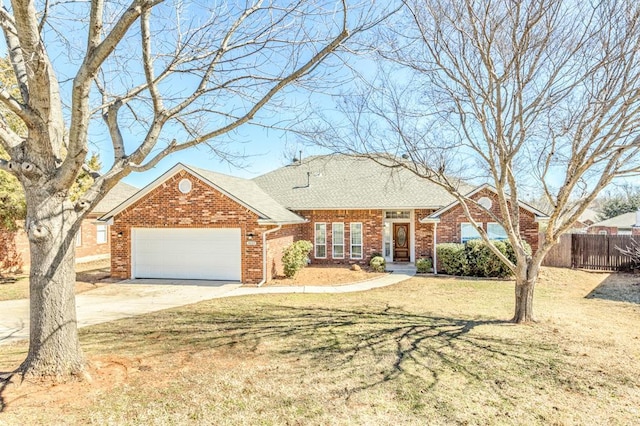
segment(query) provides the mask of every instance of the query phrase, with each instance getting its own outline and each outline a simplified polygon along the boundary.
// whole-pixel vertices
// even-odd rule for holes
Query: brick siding
[[[4,229],[0,229],[0,271],[9,272],[27,272],[30,264],[30,254],[29,241],[24,228],[24,221],[17,221],[18,230],[14,231],[9,231]],[[102,255],[108,256],[110,252],[109,235],[108,225],[107,228],[107,243],[97,244],[97,215],[91,215],[82,221],[80,232],[82,232],[81,245],[75,247],[76,253],[76,259],[93,256]]]
[[[461,224],[469,222],[463,212],[462,206],[457,205],[452,208],[441,215],[440,220],[437,226],[437,240],[438,244],[448,242],[461,242]],[[530,244],[533,251],[537,250],[538,246],[539,229],[538,225],[535,221],[535,215],[527,210],[520,208],[520,233],[521,237]],[[469,206],[472,216],[477,222],[481,222],[484,230],[487,231],[487,223],[496,221],[488,213],[474,206]],[[501,218],[496,194],[488,190],[483,190],[475,194],[473,199],[477,200],[484,196],[492,200],[491,212]]]
[[[302,229],[303,225],[286,225],[279,230],[273,233],[267,234],[267,281],[270,281],[278,276],[284,276],[284,268],[282,260],[284,249],[294,242],[302,239]]]
[[[306,211],[295,211],[309,221],[302,229],[302,238],[314,243],[315,223],[322,222],[326,223],[326,242],[327,258],[315,258],[313,249],[310,257],[313,264],[368,264],[373,253],[380,253],[382,249],[383,229],[383,210],[308,210]],[[332,259],[332,223],[344,223],[344,259]],[[362,223],[362,259],[351,259],[351,242],[350,223]]]
[[[111,277],[123,279],[131,277],[131,229],[135,227],[156,228],[241,228],[241,260],[242,282],[256,284],[262,280],[263,260],[262,233],[270,228],[258,224],[258,215],[185,171],[180,171],[114,217],[114,224],[111,228]],[[187,194],[180,193],[177,185],[184,177],[192,181],[192,190]],[[249,232],[254,234],[253,241],[255,245],[247,245]]]

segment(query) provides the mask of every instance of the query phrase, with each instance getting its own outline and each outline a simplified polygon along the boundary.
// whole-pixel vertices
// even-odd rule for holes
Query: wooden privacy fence
[[[557,245],[552,248],[543,261],[543,266],[567,267],[600,270],[620,270],[629,268],[631,261],[630,257],[622,254],[615,247],[625,248],[631,244],[632,236],[624,235],[569,234],[561,236],[560,241]]]

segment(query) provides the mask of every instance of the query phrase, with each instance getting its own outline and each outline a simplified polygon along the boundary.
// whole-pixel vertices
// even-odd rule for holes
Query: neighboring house
[[[579,218],[573,225],[571,229],[567,233],[578,233],[582,234],[584,233],[588,233],[588,228],[595,223],[598,215],[598,212],[591,208],[587,208]]]
[[[76,237],[76,260],[80,262],[109,257],[110,253],[109,241],[110,235],[107,224],[96,220],[101,216],[115,207],[136,193],[138,189],[121,181],[101,200],[87,217],[82,221],[81,228]],[[28,269],[30,260],[28,239],[24,230],[24,221],[19,222],[17,231],[9,231],[0,229],[0,270],[6,270],[15,271]]]
[[[178,164],[125,202],[100,218],[111,224],[111,275],[116,278],[167,278],[232,280],[260,284],[282,273],[281,257],[283,249],[294,241],[304,239],[314,243],[310,258],[312,264],[366,264],[373,254],[380,253],[390,262],[412,262],[421,257],[434,257],[434,244],[442,242],[460,242],[477,236],[455,199],[443,189],[401,168],[387,168],[368,160],[334,155],[311,157],[250,180],[233,177],[189,166]],[[535,250],[538,243],[538,222],[546,215],[531,207],[521,203],[521,233]],[[471,190],[471,197],[478,200],[494,212],[498,211],[494,191],[487,185]],[[504,230],[485,213],[472,208],[476,220],[495,238],[505,238]]]
[[[640,209],[637,211],[623,214],[592,224],[588,229],[588,234],[615,235],[640,235]]]

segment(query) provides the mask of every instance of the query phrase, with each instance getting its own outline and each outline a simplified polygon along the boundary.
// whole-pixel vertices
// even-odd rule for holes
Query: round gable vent
[[[188,179],[183,179],[179,182],[178,187],[181,193],[186,194],[190,192],[192,188],[192,182]]]
[[[484,208],[488,210],[491,209],[492,205],[492,200],[487,197],[483,197],[478,200],[478,204]]]

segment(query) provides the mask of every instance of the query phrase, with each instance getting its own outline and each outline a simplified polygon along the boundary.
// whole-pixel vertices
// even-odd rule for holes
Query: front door
[[[409,262],[410,258],[409,251],[409,223],[393,223],[393,240],[394,242],[393,259],[394,262]]]

